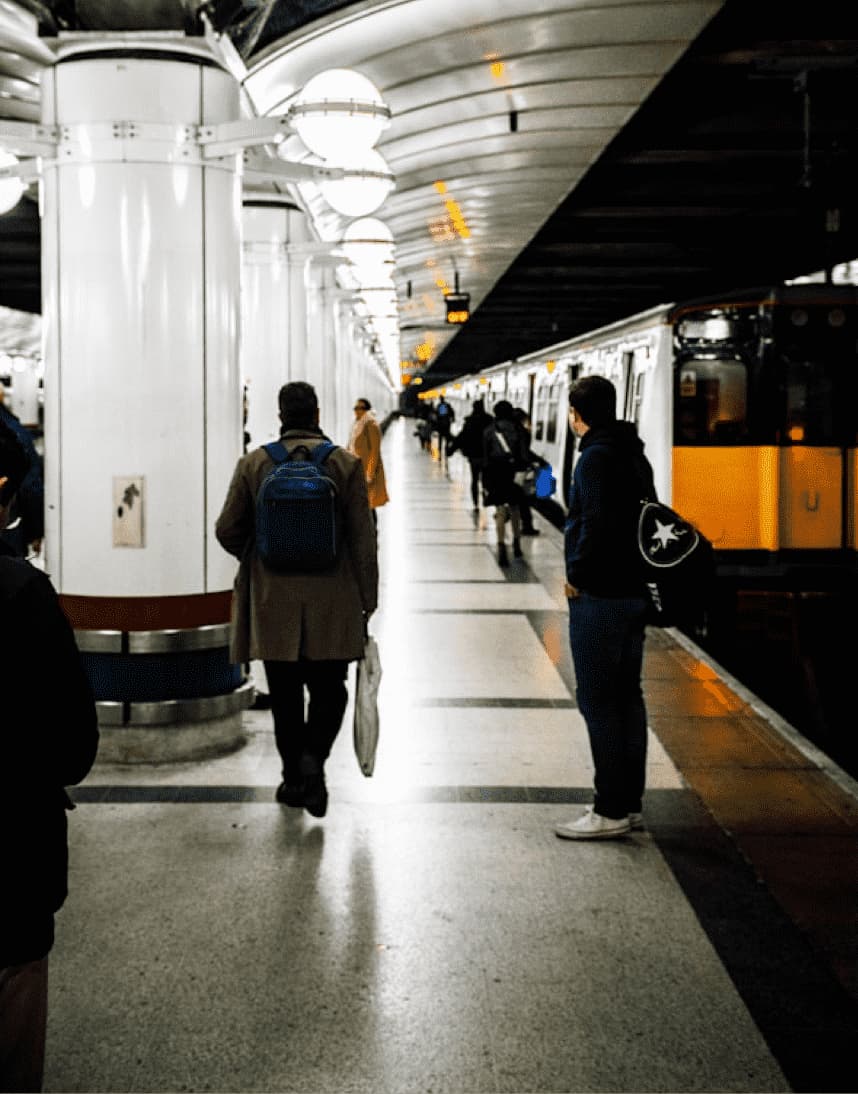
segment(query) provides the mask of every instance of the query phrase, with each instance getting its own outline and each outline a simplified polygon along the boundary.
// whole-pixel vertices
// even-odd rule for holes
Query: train
[[[858,553],[856,446],[858,439],[858,287],[810,282],[731,291],[723,294],[660,305],[626,319],[523,356],[450,381],[426,395],[430,398],[444,392],[460,423],[478,397],[489,411],[500,398],[525,409],[531,420],[533,450],[552,464],[559,485],[553,502],[563,508],[575,455],[574,437],[568,427],[568,384],[592,372],[612,379],[618,391],[618,415],[635,422],[653,466],[659,497],[696,525],[714,544],[720,578],[751,587],[854,586]]]

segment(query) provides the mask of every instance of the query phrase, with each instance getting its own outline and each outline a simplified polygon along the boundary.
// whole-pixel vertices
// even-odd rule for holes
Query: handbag
[[[534,496],[536,483],[537,471],[534,465],[514,473],[514,482],[523,492],[527,496]]]
[[[542,499],[548,498],[552,496],[556,490],[557,484],[551,465],[547,463],[539,467],[536,473],[534,488],[534,493],[537,498]]]
[[[513,472],[513,483],[527,496],[533,496],[535,488],[536,465],[531,465],[527,467]],[[505,438],[500,430],[496,429],[496,435],[500,446],[506,455],[512,460],[513,455]]]
[[[357,662],[356,687],[353,728],[354,749],[358,764],[363,774],[368,777],[373,774],[379,733],[379,719],[377,701],[378,689],[381,677],[381,666],[378,646],[375,638],[369,634],[365,640],[363,658]]]

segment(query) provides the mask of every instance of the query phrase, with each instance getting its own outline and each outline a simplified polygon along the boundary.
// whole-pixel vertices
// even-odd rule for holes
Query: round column
[[[337,261],[326,255],[317,255],[307,259],[305,266],[305,281],[307,297],[306,378],[316,389],[321,412],[320,419],[321,428],[337,443],[346,443],[348,436],[335,437],[337,388],[338,370],[336,325],[337,319],[336,303],[341,291],[337,285],[335,269]]]
[[[102,728],[101,758],[122,760],[165,760],[219,752],[242,741],[241,711],[253,697],[239,667],[228,664],[229,608],[235,564],[214,539],[213,527],[241,446],[241,391],[238,352],[241,192],[238,154],[206,161],[198,142],[198,128],[239,118],[238,88],[233,77],[196,45],[101,40],[96,47],[83,42],[65,46],[43,83],[43,121],[59,129],[58,155],[44,171],[42,253],[45,356],[46,565],[74,628],[95,690]]]
[[[249,447],[253,448],[279,437],[278,394],[281,386],[290,380],[306,380],[306,293],[303,274],[304,257],[301,246],[312,239],[305,214],[285,197],[254,196],[243,203],[241,368],[247,403],[246,431],[249,435]]]

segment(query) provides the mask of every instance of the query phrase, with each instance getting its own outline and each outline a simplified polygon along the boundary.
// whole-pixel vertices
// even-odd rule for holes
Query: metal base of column
[[[100,738],[97,760],[101,762],[126,763],[159,763],[201,760],[226,754],[240,748],[248,740],[243,727],[243,711],[251,705],[256,691],[251,683],[247,682],[230,694],[203,699],[179,700],[155,703],[125,703],[97,702]]]

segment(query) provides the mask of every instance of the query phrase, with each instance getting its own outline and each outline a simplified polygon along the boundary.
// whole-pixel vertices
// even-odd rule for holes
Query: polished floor
[[[858,807],[856,785],[672,631],[647,638],[646,688],[651,728],[645,830],[619,840],[584,844],[557,840],[552,828],[590,800],[591,764],[566,640],[561,534],[536,517],[542,535],[525,540],[525,558],[503,571],[496,565],[491,514],[472,512],[461,457],[445,468],[418,446],[409,421],[399,420],[385,435],[384,454],[392,502],[379,512],[383,604],[371,624],[382,654],[381,734],[374,776],[361,775],[351,746],[351,707],[329,764],[330,809],[323,821],[273,803],[278,768],[267,711],[246,713],[247,744],[230,755],[198,763],[96,767],[75,795],[80,806],[70,815],[71,887],[52,956],[46,1091],[249,1091],[390,1094],[503,1092],[856,1090]]]

